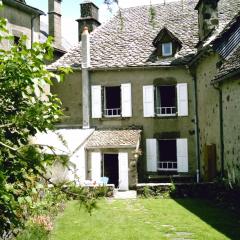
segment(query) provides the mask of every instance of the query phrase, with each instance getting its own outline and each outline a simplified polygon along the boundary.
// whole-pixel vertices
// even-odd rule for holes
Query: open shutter
[[[99,182],[99,181],[101,177],[101,152],[92,152],[91,155],[91,167],[92,171],[91,176],[93,181]]]
[[[143,107],[144,117],[154,117],[154,86],[152,85],[146,85],[148,86],[143,86]]]
[[[182,172],[184,173],[188,172],[188,140],[186,139],[177,139],[177,164],[178,172]]]
[[[178,116],[188,116],[188,92],[187,83],[179,83],[181,84],[177,84],[177,90],[178,110],[177,109],[178,113]]]
[[[92,110],[92,118],[102,118],[102,100],[101,91],[101,87],[100,85],[96,85],[91,87],[91,94]]]
[[[121,84],[121,93],[122,109],[122,117],[132,117],[132,105],[131,88],[131,84],[129,83],[125,84]]]
[[[120,152],[118,156],[119,162],[119,190],[127,190],[129,189],[128,172],[128,153],[124,152]]]
[[[147,159],[147,171],[150,172],[157,172],[158,153],[157,139],[146,139],[146,143]]]

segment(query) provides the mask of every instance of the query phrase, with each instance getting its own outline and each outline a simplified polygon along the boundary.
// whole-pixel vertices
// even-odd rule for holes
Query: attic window
[[[153,41],[153,45],[156,49],[156,53],[157,57],[168,57],[173,56],[180,50],[182,46],[182,42],[171,32],[165,27],[164,28],[160,30],[160,31],[157,35]]]
[[[162,43],[162,55],[165,56],[172,56],[172,51],[173,53],[172,48],[172,42],[167,42],[169,43]]]

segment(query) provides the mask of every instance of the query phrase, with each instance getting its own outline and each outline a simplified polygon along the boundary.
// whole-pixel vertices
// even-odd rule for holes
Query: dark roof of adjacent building
[[[96,130],[90,137],[86,145],[86,148],[114,148],[118,147],[127,148],[135,148],[138,146],[140,139],[141,130]]]
[[[223,80],[229,76],[231,76],[238,72],[239,74],[240,72],[240,42],[239,45],[229,56],[219,69],[219,71],[214,80],[214,82]]]
[[[174,65],[183,64],[187,64],[197,52],[196,46],[198,42],[198,13],[194,9],[198,1],[196,0],[183,0],[185,1],[172,2],[153,5],[155,13],[154,24],[150,21],[150,6],[141,6],[124,9],[121,10],[121,15],[117,15],[105,25],[99,27],[90,34],[91,52],[91,68],[96,69],[137,67],[158,66]],[[182,43],[182,47],[174,57],[166,58],[158,58],[156,54],[156,49],[153,45],[153,41],[159,33],[165,27]],[[240,8],[240,0],[220,0],[218,9],[219,13],[219,27],[214,34],[216,35],[222,31],[228,22],[231,21]],[[81,68],[81,42],[56,62],[49,66],[50,70],[62,66],[69,66],[77,68]]]

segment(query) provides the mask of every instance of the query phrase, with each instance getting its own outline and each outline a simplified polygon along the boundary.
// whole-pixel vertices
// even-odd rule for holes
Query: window
[[[188,116],[188,96],[187,83],[178,83],[180,84],[165,86],[159,86],[149,85],[143,86],[143,113],[144,117],[153,117],[158,116],[162,117],[173,116],[177,115],[178,116]]]
[[[165,56],[172,56],[172,42],[168,42],[170,43],[162,43],[162,55]]]
[[[146,139],[146,145],[147,171],[150,172],[164,171],[169,172],[179,172],[184,173],[188,172],[188,139],[182,138],[176,139]]]
[[[131,88],[131,84],[129,83],[124,83],[126,84],[122,84],[119,86],[109,86],[93,85],[91,88],[91,94],[92,114],[92,118],[102,118],[102,116],[107,117],[131,117],[132,115],[132,105]]]
[[[158,140],[159,154],[158,162],[158,166],[157,167],[159,171],[177,171],[177,152],[176,139],[169,139],[165,140]]]
[[[115,86],[113,87],[105,87],[104,90],[104,116],[107,117],[114,117],[121,116],[121,87],[119,86]]]
[[[14,45],[18,45],[20,40],[20,37],[16,36],[15,35],[13,41]]]
[[[175,116],[176,114],[176,86],[157,86],[156,89],[156,109],[155,111],[157,116]]]

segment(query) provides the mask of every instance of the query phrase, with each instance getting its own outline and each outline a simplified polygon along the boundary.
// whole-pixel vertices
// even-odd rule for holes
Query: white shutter
[[[131,88],[131,83],[126,83],[128,84],[121,84],[121,93],[122,109],[122,117],[132,117],[132,105]]]
[[[102,118],[102,102],[101,87],[100,85],[96,85],[91,87],[91,95],[92,111],[92,118]]]
[[[91,176],[93,181],[99,182],[99,181],[101,177],[101,152],[92,152],[91,155],[91,170],[92,168]]]
[[[147,160],[147,171],[150,172],[157,172],[158,153],[158,145],[157,139],[146,139],[146,144]]]
[[[118,156],[119,164],[119,190],[127,190],[129,189],[128,174],[128,153],[124,152],[120,152]]]
[[[188,172],[188,140],[186,139],[177,139],[176,143],[177,145],[177,164],[178,172],[184,172],[184,173]]]
[[[148,86],[143,86],[143,107],[144,117],[154,117],[154,86],[152,85],[146,85]]]
[[[178,108],[177,113],[178,111],[178,116],[188,116],[188,88],[187,83],[179,83],[181,84],[177,84],[177,98],[178,102],[177,106]]]

